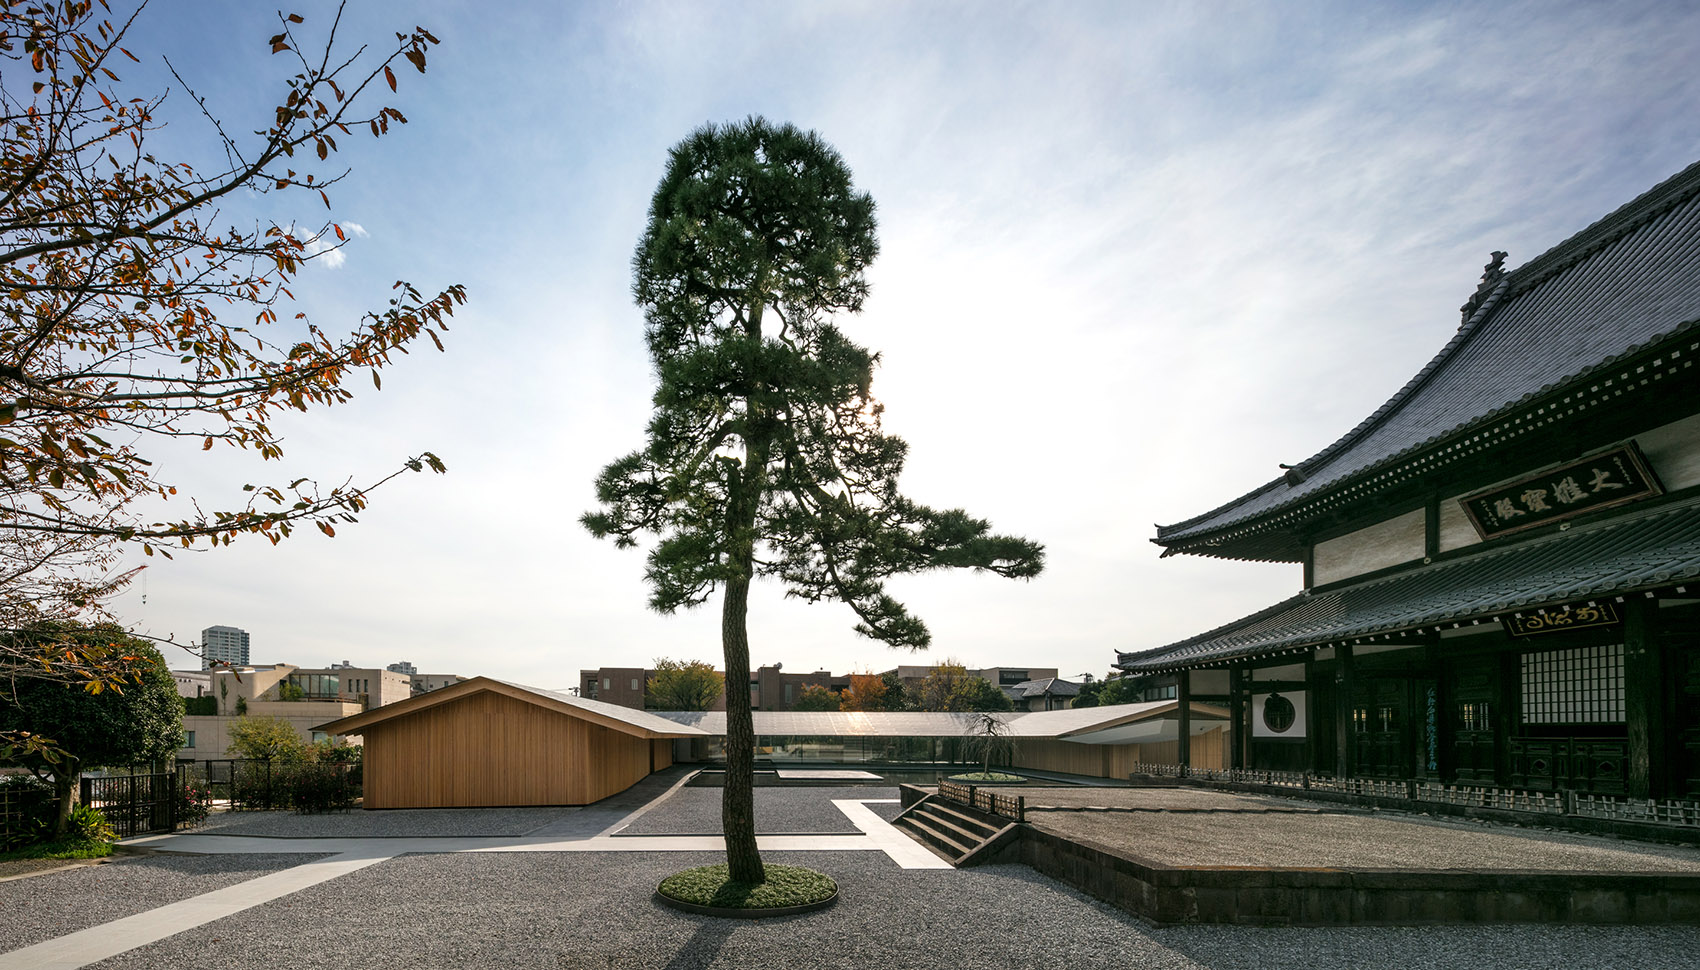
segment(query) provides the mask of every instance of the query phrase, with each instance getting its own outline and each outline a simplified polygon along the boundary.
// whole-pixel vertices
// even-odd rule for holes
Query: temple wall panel
[[[1420,559],[1424,557],[1426,511],[1418,509],[1354,532],[1317,543],[1313,551],[1313,581],[1318,587],[1377,570]]]

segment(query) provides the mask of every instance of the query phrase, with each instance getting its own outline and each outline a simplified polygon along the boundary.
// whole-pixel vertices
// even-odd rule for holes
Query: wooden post
[[[1624,603],[1624,683],[1628,749],[1626,781],[1628,795],[1632,798],[1659,798],[1664,796],[1667,777],[1665,706],[1663,702],[1666,669],[1657,631],[1658,608],[1655,600],[1635,596]]]
[[[1230,684],[1230,718],[1228,742],[1230,749],[1229,768],[1240,769],[1245,767],[1244,747],[1247,723],[1245,698],[1242,685],[1242,673],[1239,667],[1232,667],[1229,672]]]
[[[1190,670],[1181,670],[1177,676],[1177,693],[1179,724],[1179,732],[1177,761],[1181,767],[1183,777],[1187,774],[1190,767],[1190,729],[1191,725],[1190,706]]]
[[[1335,698],[1336,718],[1336,751],[1335,768],[1337,777],[1343,778],[1353,776],[1355,768],[1355,729],[1352,717],[1353,709],[1353,653],[1351,644],[1341,644],[1336,649]]]

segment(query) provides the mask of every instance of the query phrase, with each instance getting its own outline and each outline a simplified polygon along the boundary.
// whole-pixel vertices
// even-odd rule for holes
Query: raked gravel
[[[861,786],[790,787],[777,786],[753,789],[757,834],[855,834],[859,831],[844,813],[832,804],[832,800],[897,799],[900,793],[896,787]],[[723,792],[718,788],[682,787],[617,834],[624,835],[717,835],[722,832],[721,803]]]
[[[1064,836],[1103,844],[1160,865],[1187,866],[1330,867],[1375,869],[1554,870],[1700,872],[1700,850],[1595,837],[1394,815],[1330,814],[1109,813],[1029,810],[1029,823]]]
[[[1485,926],[1405,929],[1373,928],[1275,929],[1208,927],[1155,930],[1018,865],[966,870],[902,870],[881,854],[856,852],[772,853],[769,861],[818,867],[838,880],[843,898],[834,908],[798,917],[745,921],[690,916],[658,905],[651,896],[655,885],[672,871],[717,860],[710,853],[540,854],[500,853],[412,856],[391,860],[94,965],[105,970],[404,968],[753,968],[1065,967],[1234,970],[1272,967],[1538,970],[1542,968],[1691,968],[1700,946],[1700,927]]]
[[[213,856],[158,856],[119,857],[107,863],[0,883],[0,952],[5,952],[149,910],[322,857],[310,854],[234,854]]]
[[[1315,802],[1187,788],[1085,787],[1078,786],[1058,787],[1012,786],[998,790],[1023,796],[1028,809],[1043,807],[1137,811],[1278,812],[1314,813],[1340,811],[1335,807]]]

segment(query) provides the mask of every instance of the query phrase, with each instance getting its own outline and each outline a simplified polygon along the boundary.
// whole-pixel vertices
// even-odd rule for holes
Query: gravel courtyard
[[[1577,967],[1689,970],[1700,947],[1700,927],[1481,926],[1426,928],[1261,928],[1212,926],[1155,929],[1017,864],[959,870],[907,870],[876,851],[769,851],[769,862],[815,866],[838,879],[843,899],[828,911],[756,922],[695,917],[661,906],[651,896],[661,878],[689,866],[721,861],[714,852],[624,852],[497,852],[418,854],[391,858],[97,963],[107,970],[413,968],[811,968],[1032,967],[1251,970],[1272,967],[1538,970]],[[0,883],[0,952],[305,863],[318,855],[151,856]],[[317,816],[223,816],[208,831],[276,831],[314,838],[352,831],[394,836],[413,826],[457,834],[518,830],[589,836],[647,799],[663,795],[621,835],[689,835],[716,830],[719,789],[672,788],[670,779],[654,779],[642,795],[574,812],[483,810]],[[1041,825],[1063,817],[1119,826],[1125,837],[1151,838],[1153,820],[1258,826],[1387,822],[1373,817],[1279,810],[1246,799],[1235,812],[1170,790],[1168,811],[1039,811]],[[757,788],[758,827],[770,833],[853,833],[833,799],[896,798],[896,790],[881,787]],[[1473,833],[1470,826],[1434,826],[1419,832],[1426,843],[1446,847]],[[1230,847],[1246,833],[1216,831],[1216,843]],[[1163,829],[1157,840],[1171,846],[1179,829]],[[874,805],[883,818],[896,814],[896,805]],[[1617,842],[1616,851],[1633,853],[1644,848]],[[1360,836],[1332,830],[1333,842]]]
[[[831,910],[800,917],[745,922],[694,917],[658,905],[650,894],[662,877],[682,867],[717,861],[710,853],[650,853],[547,855],[511,853],[406,856],[397,858],[95,965],[106,970],[125,968],[397,968],[710,968],[757,967],[889,968],[932,967],[945,958],[955,966],[1260,970],[1271,967],[1535,970],[1539,968],[1691,968],[1700,943],[1700,928],[1595,928],[1539,926],[1408,929],[1256,929],[1213,927],[1154,930],[1017,865],[971,870],[904,871],[878,853],[770,853],[771,861],[816,866],[838,879],[844,899]]]

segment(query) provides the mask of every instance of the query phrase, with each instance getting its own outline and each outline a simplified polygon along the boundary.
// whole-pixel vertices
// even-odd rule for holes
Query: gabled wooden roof
[[[480,676],[396,703],[376,708],[318,726],[313,729],[332,734],[359,734],[371,726],[396,717],[402,717],[482,692],[493,692],[639,737],[654,739],[705,736],[705,731],[659,717],[651,713],[561,693]]]
[[[1700,331],[1700,163],[1696,163],[1543,255],[1491,282],[1467,306],[1468,316],[1452,340],[1396,394],[1358,426],[1286,475],[1207,513],[1158,529],[1155,541],[1167,551],[1271,561],[1299,561],[1303,545],[1293,537],[1306,521],[1477,453],[1517,434],[1516,423],[1548,423],[1610,401],[1627,383],[1666,379],[1693,353],[1694,335]]]

